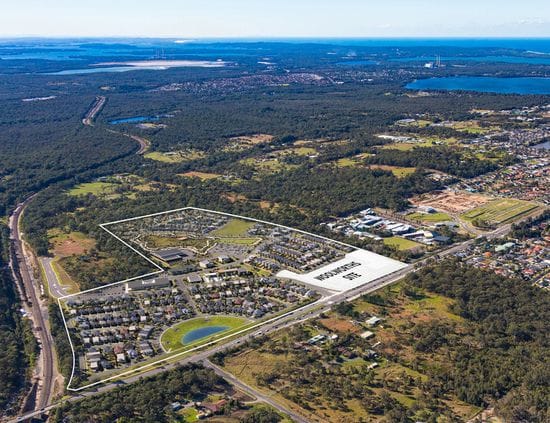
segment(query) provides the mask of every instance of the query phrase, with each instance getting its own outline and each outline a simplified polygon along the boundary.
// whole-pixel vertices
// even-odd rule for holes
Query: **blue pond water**
[[[506,94],[550,94],[550,78],[538,77],[497,78],[493,77],[447,77],[437,78],[432,78],[416,80],[406,85],[406,88],[418,90],[439,90],[454,91],[458,90],[484,92]]]
[[[201,339],[226,330],[230,327],[226,326],[207,326],[209,327],[204,327],[193,330],[185,334],[182,339],[182,344],[189,344]]]
[[[131,123],[152,122],[154,122],[160,120],[160,116],[135,116],[137,117],[124,118],[110,121],[109,123],[113,125]]]

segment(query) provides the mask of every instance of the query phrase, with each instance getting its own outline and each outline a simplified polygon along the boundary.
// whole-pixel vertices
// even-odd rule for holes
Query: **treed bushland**
[[[550,326],[550,297],[547,291],[526,285],[523,281],[505,278],[492,273],[468,267],[458,262],[449,261],[439,265],[423,269],[406,277],[409,283],[456,300],[452,311],[467,320],[469,341],[457,344],[449,367],[441,368],[439,373],[431,375],[431,383],[439,388],[442,394],[453,390],[463,401],[482,406],[495,405],[497,413],[510,422],[545,422],[549,420],[550,398]],[[418,334],[420,338],[433,337],[433,331]]]

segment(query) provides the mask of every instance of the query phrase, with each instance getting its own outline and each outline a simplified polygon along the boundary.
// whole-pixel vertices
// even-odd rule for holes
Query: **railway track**
[[[25,303],[33,324],[33,332],[40,346],[40,372],[35,405],[35,409],[40,409],[50,404],[55,384],[55,365],[53,351],[54,344],[49,327],[48,318],[48,311],[46,305],[41,303],[33,275],[33,271],[27,260],[24,249],[20,227],[20,220],[25,208],[35,196],[31,196],[18,206],[10,217],[9,226],[11,234],[10,241],[11,250],[9,266],[18,282],[21,301]]]

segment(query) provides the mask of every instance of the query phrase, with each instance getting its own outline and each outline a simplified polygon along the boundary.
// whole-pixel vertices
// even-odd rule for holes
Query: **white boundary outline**
[[[185,207],[106,223],[98,225],[105,231],[160,270],[98,287],[63,296],[57,299],[60,310],[72,353],[72,368],[71,375],[67,384],[67,390],[75,392],[81,391],[107,382],[112,380],[119,379],[127,375],[140,372],[146,369],[165,361],[170,360],[203,348],[208,347],[235,336],[288,316],[304,308],[309,307],[315,304],[320,304],[329,300],[334,296],[341,294],[346,291],[338,292],[301,307],[246,328],[192,348],[188,349],[167,357],[165,357],[153,362],[77,388],[71,388],[70,386],[73,380],[76,366],[76,355],[61,303],[61,300],[128,282],[134,280],[162,273],[165,270],[152,260],[108,229],[107,226],[161,215],[189,210],[193,210],[216,214],[246,220],[278,227],[297,232],[354,249],[359,250],[361,249],[352,245],[298,229],[274,223],[252,218],[208,209],[193,207]]]

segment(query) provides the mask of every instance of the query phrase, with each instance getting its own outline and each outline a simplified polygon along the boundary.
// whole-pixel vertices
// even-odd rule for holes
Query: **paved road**
[[[150,144],[150,141],[142,137],[137,136],[128,134],[128,136],[132,139],[136,141],[140,144],[140,148],[136,153],[136,154],[141,155],[145,153],[149,148]]]
[[[308,423],[308,421],[298,414],[277,402],[273,400],[270,396],[262,393],[246,384],[208,360],[205,360],[201,363],[206,367],[211,368],[215,373],[222,377],[232,385],[254,397],[258,400],[268,404],[278,411],[291,417],[294,422],[299,423]]]
[[[53,268],[52,264],[53,258],[49,257],[40,257],[39,259],[42,265],[46,277],[50,295],[56,298],[62,297],[68,294],[65,289],[61,284]]]
[[[139,149],[135,154],[140,155],[142,155],[149,149],[150,145],[150,141],[145,138],[139,136],[121,132],[113,130],[114,129],[107,129],[105,130],[111,133],[124,136],[130,138],[135,141],[139,143],[140,148]]]
[[[31,197],[24,202],[18,205],[9,220],[11,244],[14,253],[10,257],[10,267],[18,279],[24,287],[27,298],[21,298],[21,301],[30,303],[31,313],[31,318],[34,324],[33,330],[36,337],[41,348],[41,353],[39,393],[37,394],[36,409],[39,409],[50,404],[55,382],[55,366],[53,352],[54,345],[49,326],[47,305],[42,305],[39,300],[39,296],[36,291],[39,287],[34,283],[33,272],[25,256],[20,228],[20,219],[26,205],[35,197]],[[13,261],[14,254],[17,260],[17,266]]]

